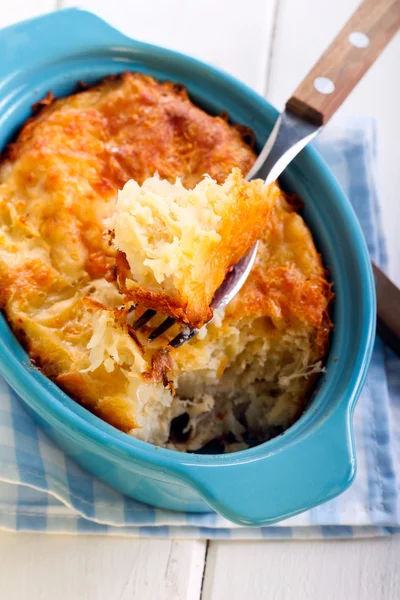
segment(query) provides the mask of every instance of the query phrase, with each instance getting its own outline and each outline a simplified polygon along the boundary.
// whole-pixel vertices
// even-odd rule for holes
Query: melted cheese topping
[[[150,346],[144,342],[150,330],[164,317],[158,316],[137,335],[129,325],[144,309],[131,310],[131,304],[120,293],[115,280],[116,253],[105,234],[107,220],[114,214],[117,193],[131,178],[140,184],[155,173],[173,183],[179,177],[185,189],[192,189],[206,174],[222,184],[235,166],[247,173],[256,157],[242,138],[242,132],[219,117],[211,117],[192,104],[182,88],[141,75],[128,73],[118,78],[110,78],[90,89],[61,100],[45,99],[39,113],[24,126],[15,143],[9,147],[0,164],[0,303],[12,328],[26,348],[34,364],[75,399],[113,425],[136,437],[182,450],[196,449],[218,436],[225,447],[235,449],[267,439],[290,425],[303,409],[315,372],[321,370],[331,325],[326,311],[332,293],[309,231],[292,202],[275,184],[269,191],[270,212],[263,232],[257,261],[245,286],[219,319],[207,326],[207,331],[168,356],[159,351],[167,343],[167,337]]]

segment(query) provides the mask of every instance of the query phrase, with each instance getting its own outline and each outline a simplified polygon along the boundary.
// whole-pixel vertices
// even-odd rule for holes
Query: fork
[[[262,178],[267,186],[275,181],[294,158],[310,141],[314,139],[340,106],[400,27],[400,0],[364,0],[287,102],[251,171],[246,176],[247,180]],[[259,241],[252,248],[228,273],[214,296],[210,306],[214,309],[224,309],[243,286],[254,264],[256,258]],[[200,329],[184,326],[180,333],[169,342],[166,349],[176,349],[191,339],[198,333]],[[171,317],[167,317],[148,337],[148,341],[152,342],[171,328],[177,321]],[[132,324],[135,330],[140,329],[155,316],[156,311],[149,309]],[[205,325],[211,323],[211,318]]]

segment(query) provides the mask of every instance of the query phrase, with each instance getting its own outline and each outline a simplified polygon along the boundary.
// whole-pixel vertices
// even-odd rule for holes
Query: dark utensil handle
[[[377,301],[377,330],[382,339],[391,346],[396,352],[400,354],[400,289],[396,287],[390,279],[383,273],[379,267],[372,263],[375,280]]]

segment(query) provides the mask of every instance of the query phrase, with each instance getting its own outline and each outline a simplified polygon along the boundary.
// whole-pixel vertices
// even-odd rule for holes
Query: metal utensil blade
[[[314,139],[322,128],[306,121],[285,110],[279,116],[273,129],[264,147],[246,178],[248,180],[257,178],[264,179],[267,185],[271,183],[277,179],[288,165],[309,142]]]
[[[275,181],[286,167],[295,157],[319,132],[321,128],[299,118],[285,110],[280,115],[264,147],[250,172],[246,176],[247,180],[258,178],[264,179],[266,185]],[[249,252],[242,258],[227,276],[213,298],[212,305],[216,308],[224,308],[242,287],[255,261],[259,243],[257,242]],[[177,348],[188,341],[197,334],[199,330],[186,327],[168,344],[168,349]]]
[[[226,275],[225,279],[221,285],[217,290],[211,303],[212,307],[221,309],[225,308],[230,301],[237,293],[241,288],[246,280],[251,269],[255,261],[259,242],[257,241],[250,251],[235,265],[234,269]],[[199,329],[191,329],[186,326],[178,335],[169,342],[168,347],[176,349],[188,341],[198,333]],[[213,321],[212,317],[205,325],[207,325]]]

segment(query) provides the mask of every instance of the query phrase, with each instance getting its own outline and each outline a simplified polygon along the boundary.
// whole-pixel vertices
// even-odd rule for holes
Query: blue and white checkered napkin
[[[232,539],[345,537],[382,535],[400,531],[399,501],[400,455],[400,360],[377,339],[367,380],[355,412],[354,424],[358,461],[358,474],[352,487],[336,499],[272,527],[252,528],[235,526],[216,514],[185,514],[156,509],[125,497],[85,472],[49,441],[25,411],[22,403],[4,381],[0,380],[0,528],[11,530],[126,535],[135,536],[228,538]],[[375,130],[373,120],[359,118],[331,123],[318,142],[319,149],[336,175],[354,206],[366,236],[371,257],[385,267],[386,261],[384,241],[380,233],[376,180]]]

